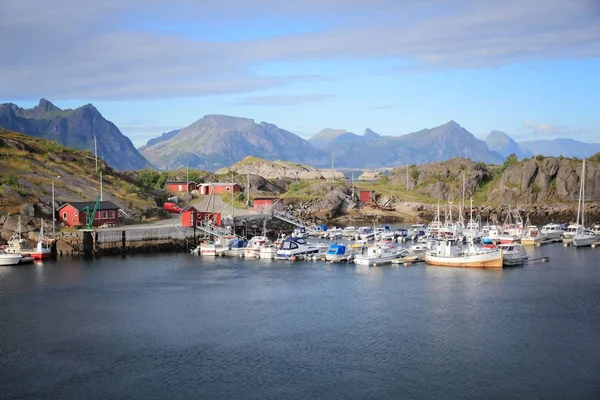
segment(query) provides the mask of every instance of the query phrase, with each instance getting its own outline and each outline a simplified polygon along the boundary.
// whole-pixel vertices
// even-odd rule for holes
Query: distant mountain
[[[355,135],[342,129],[337,129],[325,128],[319,132],[308,139],[308,142],[313,146],[317,148],[321,149],[325,147],[332,141],[336,139],[341,136],[348,134]]]
[[[600,151],[600,143],[586,143],[571,139],[563,138],[558,138],[556,139],[548,140],[524,141],[519,143],[520,147],[527,150],[532,154],[540,154],[546,156],[558,156],[583,158],[594,154]]]
[[[162,133],[159,137],[148,140],[148,141],[145,146],[143,146],[137,149],[140,151],[146,147],[152,146],[158,143],[162,142],[171,138],[178,134],[181,130],[182,129],[175,129],[177,130],[172,130],[168,132]]]
[[[304,163],[311,165],[328,165],[329,155],[325,152],[314,147],[306,140],[288,131],[279,128],[275,125],[264,122],[258,124],[251,119],[221,115],[207,115],[189,126],[182,129],[179,133],[168,139],[143,149],[143,154],[157,167],[163,169],[174,169],[188,165],[195,168],[200,168],[213,171],[241,160],[249,155],[270,160],[281,160]]]
[[[96,136],[98,156],[113,168],[120,170],[134,170],[152,167],[134,146],[130,139],[123,135],[113,123],[106,120],[91,103],[73,110],[69,109],[63,110],[57,107],[46,99],[41,99],[38,105],[30,109],[25,109],[11,103],[0,104],[0,127],[37,137],[56,141],[65,146],[94,152],[94,136]]]
[[[343,140],[350,138],[348,134],[342,135],[328,143],[325,149],[335,155],[336,165],[341,168],[352,168],[361,167],[366,168],[389,167],[410,164],[420,164],[451,159],[457,157],[469,158],[474,161],[481,161],[489,163],[502,163],[504,158],[497,153],[489,150],[485,142],[478,139],[455,122],[451,121],[443,125],[431,129],[427,129],[401,136],[381,136],[367,129],[364,136],[353,135],[352,140]]]
[[[506,159],[510,154],[514,154],[520,159],[531,157],[531,152],[518,143],[516,142],[505,133],[500,131],[494,130],[490,132],[485,141],[489,149],[496,152]]]

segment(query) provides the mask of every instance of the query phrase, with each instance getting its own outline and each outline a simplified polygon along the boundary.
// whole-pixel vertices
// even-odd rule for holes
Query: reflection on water
[[[398,399],[496,398],[501,399],[598,399],[600,359],[596,344],[600,342],[600,268],[597,261],[600,249],[574,249],[551,245],[527,249],[531,258],[546,256],[551,260],[499,271],[428,266],[421,264],[374,267],[316,262],[288,262],[199,257],[186,254],[145,255],[91,259],[67,258],[19,267],[0,267],[0,381],[12,383],[2,389],[6,398],[123,398],[138,399],[191,398],[226,398],[279,399],[283,398]]]

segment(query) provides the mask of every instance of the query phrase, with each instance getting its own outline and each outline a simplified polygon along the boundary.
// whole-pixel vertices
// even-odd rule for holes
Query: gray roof
[[[70,205],[80,211],[87,207],[92,211],[95,205],[95,201],[90,201],[88,202],[70,202],[66,203],[59,207],[59,210],[65,206]],[[98,211],[109,210],[117,210],[121,208],[110,201],[100,201],[98,205]]]

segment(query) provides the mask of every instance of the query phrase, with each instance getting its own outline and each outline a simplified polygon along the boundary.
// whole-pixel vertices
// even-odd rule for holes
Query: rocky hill
[[[248,174],[261,176],[267,179],[277,179],[286,178],[307,180],[326,179],[344,179],[344,173],[337,171],[333,171],[330,169],[318,169],[313,167],[285,161],[271,161],[250,156],[230,166],[215,171],[218,174],[227,174],[234,173],[242,175]]]
[[[453,159],[443,162],[408,167],[408,190],[431,199],[439,198],[443,201],[462,199],[463,181],[466,199],[474,195],[477,202],[492,204],[553,204],[576,203],[579,195],[582,161],[577,159],[538,156],[534,159],[530,159],[519,162],[515,160],[502,166],[493,166],[464,159]],[[586,161],[586,201],[595,202],[600,201],[600,152]],[[406,187],[407,175],[407,167],[399,167],[392,170],[389,175],[391,183],[401,187]]]
[[[98,156],[114,169],[121,170],[134,170],[152,167],[134,146],[130,139],[123,135],[113,123],[106,120],[94,106],[90,104],[75,109],[62,110],[45,99],[41,99],[38,105],[30,109],[25,109],[11,103],[0,104],[0,127],[10,130],[41,138],[53,140],[65,146],[94,152],[94,135],[96,139]]]
[[[142,150],[147,159],[160,169],[172,169],[187,166],[213,171],[241,160],[248,156],[253,156],[271,160],[284,160],[292,162],[301,162],[311,165],[326,163],[329,158],[328,154],[311,146],[307,141],[288,131],[279,128],[275,125],[264,122],[258,124],[251,119],[219,115],[207,115],[168,139],[147,147]]]
[[[77,201],[95,201],[100,193],[100,177],[95,171],[95,157],[89,152],[64,147],[55,142],[13,132],[0,128],[0,212],[5,213],[20,213],[28,217],[44,218],[51,221],[52,199],[52,181],[55,181],[55,208],[64,202]],[[139,186],[136,173],[119,173],[100,160],[98,169],[103,172],[102,178],[103,188],[103,200],[111,201],[122,208],[132,219],[137,215],[158,212],[156,207],[162,200],[158,194]]]

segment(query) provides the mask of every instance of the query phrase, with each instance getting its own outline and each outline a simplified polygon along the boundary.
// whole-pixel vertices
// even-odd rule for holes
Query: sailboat
[[[588,229],[585,229],[585,157],[583,160],[582,169],[580,191],[579,195],[577,219],[577,230],[572,240],[572,245],[575,247],[589,246],[598,241],[599,237],[592,231]],[[580,220],[582,224],[579,224]]]

